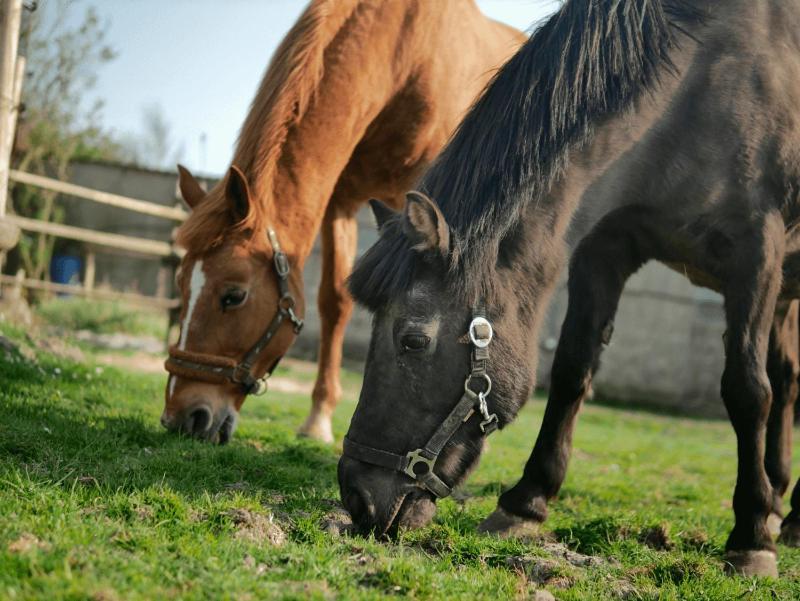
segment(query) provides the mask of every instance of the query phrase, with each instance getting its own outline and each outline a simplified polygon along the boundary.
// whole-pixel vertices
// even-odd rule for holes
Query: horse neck
[[[574,149],[568,164],[549,192],[535,202],[530,202],[518,225],[520,233],[509,254],[513,256],[506,279],[514,295],[522,297],[529,310],[522,326],[528,330],[527,339],[538,341],[539,330],[556,284],[575,248],[602,219],[621,207],[649,202],[638,193],[639,187],[629,183],[640,180],[631,177],[641,166],[628,158],[639,154],[640,145],[646,146],[649,132],[656,127],[680,88],[681,77],[672,77],[664,82],[659,92],[642,98],[630,112],[608,117],[596,127],[595,135],[583,147]],[[688,70],[688,61],[691,55],[677,57],[679,65]],[[533,344],[531,362],[535,369],[537,344]]]
[[[325,48],[324,73],[304,113],[289,128],[273,163],[253,167],[248,173],[254,196],[261,200],[266,217],[282,235],[282,242],[288,254],[301,266],[309,254],[336,185],[356,147],[370,124],[409,77],[416,58],[410,54],[414,44],[402,44],[403,24],[409,9],[402,3],[387,3],[374,7],[361,2]],[[247,164],[249,157],[238,157],[235,161]]]

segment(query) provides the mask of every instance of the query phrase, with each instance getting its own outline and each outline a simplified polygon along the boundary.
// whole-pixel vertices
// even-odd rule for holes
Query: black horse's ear
[[[369,200],[369,203],[379,229],[393,216],[397,213],[380,200],[374,198]]]
[[[449,228],[442,213],[434,202],[423,193],[411,190],[406,196],[405,219],[404,228],[412,243],[414,249],[421,252],[428,251],[438,251],[443,255],[449,254],[450,235]]]

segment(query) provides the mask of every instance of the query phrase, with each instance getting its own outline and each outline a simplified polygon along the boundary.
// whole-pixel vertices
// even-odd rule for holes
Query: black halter
[[[238,363],[234,360],[227,357],[194,353],[181,350],[174,346],[169,349],[169,357],[165,364],[167,371],[174,375],[187,376],[198,380],[216,383],[229,381],[241,386],[246,394],[262,395],[267,391],[267,381],[282,357],[278,358],[262,377],[256,377],[252,372],[253,365],[275,335],[284,321],[288,319],[292,324],[295,335],[299,334],[304,324],[294,311],[296,301],[289,288],[288,279],[290,272],[290,266],[287,256],[282,250],[273,229],[269,228],[266,233],[273,250],[273,266],[278,279],[279,297],[276,313],[262,335]]]
[[[468,336],[472,346],[471,369],[466,378],[462,397],[424,446],[402,455],[364,445],[346,437],[343,442],[343,454],[356,460],[401,472],[416,480],[422,486],[439,498],[447,497],[451,492],[451,488],[434,473],[434,466],[443,449],[461,425],[469,420],[477,410],[482,418],[479,426],[486,437],[497,429],[499,425],[497,415],[488,411],[486,400],[491,390],[492,382],[487,372],[487,363],[489,355],[489,346],[493,336],[492,327],[481,306],[473,310],[473,318],[469,327]],[[474,381],[483,383],[482,390],[475,392],[471,387]]]

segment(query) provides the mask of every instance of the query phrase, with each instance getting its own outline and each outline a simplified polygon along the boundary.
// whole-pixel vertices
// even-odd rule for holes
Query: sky
[[[52,10],[55,3],[70,2],[70,22],[79,23],[87,7],[92,4],[108,27],[108,42],[118,53],[117,59],[99,69],[96,87],[86,99],[88,104],[98,97],[106,103],[102,112],[103,126],[119,135],[134,134],[142,128],[143,112],[147,106],[158,105],[169,124],[175,149],[182,148],[181,161],[194,171],[213,175],[223,173],[231,160],[236,138],[259,82],[274,50],[304,9],[306,0],[105,0],[40,0],[39,10]],[[556,8],[559,2],[552,0],[476,0],[486,15],[527,31]]]

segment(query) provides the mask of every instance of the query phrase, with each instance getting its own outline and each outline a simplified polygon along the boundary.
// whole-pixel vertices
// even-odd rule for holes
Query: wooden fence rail
[[[179,299],[151,297],[138,294],[121,292],[99,288],[88,289],[84,287],[66,284],[61,284],[39,280],[2,274],[0,274],[0,283],[10,285],[14,287],[21,287],[51,292],[68,294],[113,301],[122,301],[132,304],[166,310],[177,309],[181,303]]]
[[[165,257],[180,254],[179,250],[166,242],[97,231],[61,224],[36,220],[15,215],[6,215],[2,220],[25,230],[118,249],[141,254]]]
[[[142,214],[183,222],[188,215],[186,211],[179,207],[169,207],[146,201],[131,198],[115,194],[99,191],[39,175],[32,174],[12,169],[9,173],[9,179],[19,183],[31,185],[67,195],[83,198],[98,203],[133,211]]]

